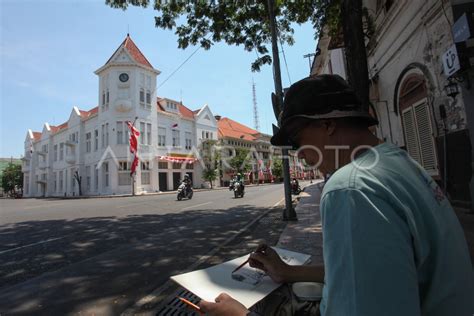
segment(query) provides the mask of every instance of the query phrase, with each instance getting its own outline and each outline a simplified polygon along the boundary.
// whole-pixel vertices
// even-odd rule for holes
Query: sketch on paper
[[[253,285],[258,285],[266,275],[265,272],[259,269],[255,268],[248,267],[244,267],[239,270],[233,273],[232,274],[232,279]],[[284,255],[280,255],[281,258],[285,263],[290,264],[295,258],[290,256]]]
[[[237,275],[232,277],[232,271],[246,260],[247,260],[250,254],[248,254],[229,261],[204,269],[185,273],[173,276],[170,278],[201,299],[209,301],[213,301],[219,294],[223,292],[227,293],[240,302],[248,309],[281,285],[273,282],[269,276],[262,271],[252,268],[247,264],[233,274]],[[285,262],[291,265],[301,265],[309,261],[310,255],[299,253],[275,247],[274,249]]]
[[[235,280],[246,283],[254,285],[258,285],[262,280],[262,279],[265,275],[265,272],[261,270],[257,269],[247,268],[243,268],[238,271],[233,273],[232,274],[232,278]]]

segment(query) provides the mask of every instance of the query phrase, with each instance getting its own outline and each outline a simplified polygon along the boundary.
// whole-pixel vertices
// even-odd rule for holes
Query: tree
[[[82,176],[79,176],[79,174],[77,170],[76,170],[74,174],[74,177],[76,181],[78,184],[79,192],[79,196],[82,196],[82,190],[81,186],[82,180]]]
[[[239,173],[245,173],[251,170],[251,166],[249,162],[249,150],[237,148],[235,150],[235,156],[234,156],[229,160],[229,164],[231,168],[235,171]]]
[[[14,194],[18,190],[23,190],[23,174],[21,170],[21,165],[10,163],[3,171],[1,182],[2,187],[5,193],[10,194]]]
[[[210,183],[211,189],[213,188],[213,182],[219,177],[219,172],[218,168],[220,159],[220,155],[216,148],[217,140],[204,140],[200,146],[200,153],[202,161],[204,165],[203,173],[202,174],[202,178]]]
[[[283,167],[282,160],[279,158],[275,158],[274,162],[273,160],[272,172],[273,176],[278,179],[281,179],[283,175]]]
[[[258,56],[251,66],[252,71],[259,71],[261,66],[273,63],[267,47],[271,40],[267,6],[267,0],[243,1],[195,1],[131,0],[106,0],[106,4],[114,8],[119,8],[126,10],[128,5],[146,7],[152,3],[159,14],[155,19],[155,26],[164,29],[174,30],[178,38],[178,47],[184,49],[191,45],[199,45],[207,50],[216,42],[223,41],[230,45],[243,46],[245,50],[250,52],[255,51]],[[367,10],[362,10],[362,0],[307,0],[303,1],[285,0],[279,0],[274,3],[279,40],[281,44],[294,45],[292,22],[299,24],[311,21],[315,30],[315,39],[319,36],[322,26],[326,25],[331,33],[337,33],[342,28],[344,39],[349,81],[365,105],[368,101],[369,87],[367,63],[363,25],[363,17]],[[179,24],[184,15],[186,22]]]
[[[212,190],[213,188],[213,181],[214,181],[219,178],[218,177],[219,173],[218,174],[218,169],[213,169],[209,167],[205,166],[207,167],[203,169],[202,178],[210,183],[210,186]]]
[[[347,69],[348,71],[348,80],[354,89],[356,94],[362,102],[363,109],[368,112],[370,100],[369,97],[369,79],[365,41],[365,35],[370,36],[370,23],[371,19],[368,15],[367,10],[363,10],[362,4],[362,0],[342,0],[340,19],[342,26],[344,37],[344,43]],[[365,17],[368,31],[364,34],[363,17]]]

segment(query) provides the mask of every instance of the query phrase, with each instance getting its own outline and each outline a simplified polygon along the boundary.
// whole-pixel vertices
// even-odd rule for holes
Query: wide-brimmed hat
[[[279,121],[279,128],[274,130],[274,135],[271,139],[272,144],[278,146],[292,146],[289,133],[289,127],[298,117],[302,120],[314,120],[344,118],[353,118],[364,121],[370,126],[378,124],[378,121],[367,112],[362,110],[362,104],[349,84],[343,78],[338,75],[326,75],[311,76],[301,80],[291,85],[286,94],[284,99],[283,110],[280,114]]]

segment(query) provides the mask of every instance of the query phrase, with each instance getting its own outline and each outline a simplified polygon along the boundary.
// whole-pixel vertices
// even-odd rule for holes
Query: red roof
[[[140,64],[148,67],[153,68],[151,64],[139,49],[128,34],[127,33],[127,37],[125,39],[117,49],[112,55],[106,63],[107,64],[112,58],[120,48],[124,47],[136,62]]]
[[[194,115],[193,111],[188,108],[182,104],[178,104],[178,108],[182,116],[185,117],[189,118],[194,119]]]
[[[60,125],[58,126],[51,126],[50,124],[51,131],[54,133],[56,133],[62,130],[67,128],[68,126],[68,122],[65,122]]]
[[[260,133],[257,131],[235,121],[225,117],[218,120],[218,133],[219,137],[224,138],[232,138],[239,139],[248,140],[252,141],[257,139],[257,137]]]
[[[33,139],[36,141],[40,139],[42,134],[41,132],[32,132],[33,134]]]
[[[98,113],[98,107],[99,106],[95,107],[87,111],[79,110],[80,114],[82,118],[87,118]]]
[[[166,100],[171,101],[177,104],[179,112],[182,116],[187,118],[194,119],[194,114],[198,112],[200,110],[193,111],[191,110],[180,102],[171,99],[165,98],[159,98],[158,96],[157,101],[157,111],[172,113],[174,112],[167,111],[163,105],[162,102],[166,102]]]

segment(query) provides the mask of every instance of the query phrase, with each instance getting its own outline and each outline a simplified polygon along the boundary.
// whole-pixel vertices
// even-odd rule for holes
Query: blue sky
[[[1,99],[0,157],[20,157],[23,153],[23,144],[28,127],[35,131],[41,131],[45,121],[55,126],[67,120],[74,105],[86,111],[98,104],[98,78],[93,72],[104,64],[124,39],[128,31],[136,44],[154,67],[162,72],[158,78],[158,86],[188,57],[193,53],[196,46],[183,50],[177,48],[177,37],[173,31],[157,29],[154,25],[155,11],[151,8],[146,9],[131,7],[125,11],[109,8],[103,0],[54,0],[37,2],[33,0],[4,0],[0,2],[1,22],[0,47],[1,65],[0,69]],[[255,82],[260,121],[260,131],[270,134],[274,117],[269,96],[274,89],[271,66],[266,66],[258,73],[251,73],[250,66],[256,55],[239,47],[218,43],[207,51],[201,49],[172,77],[156,91],[158,95],[178,100],[182,97],[183,103],[194,110],[207,103],[215,114],[229,117],[253,128],[252,78]],[[314,52],[316,45],[311,25],[295,25],[295,46],[283,46],[292,83],[309,74],[308,60],[302,55]],[[290,84],[283,59],[281,57],[283,86]]]

